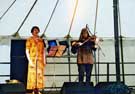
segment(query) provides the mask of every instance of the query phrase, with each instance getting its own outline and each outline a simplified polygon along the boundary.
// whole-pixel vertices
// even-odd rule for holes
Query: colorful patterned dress
[[[40,89],[44,88],[44,70],[46,62],[45,59],[45,46],[44,41],[40,38],[39,37],[37,41],[35,41],[33,37],[31,37],[27,39],[26,44],[26,51],[27,49],[30,57],[30,59],[34,65],[34,67],[31,67],[29,63],[28,64],[28,68],[27,83],[27,89],[33,89],[37,88]]]

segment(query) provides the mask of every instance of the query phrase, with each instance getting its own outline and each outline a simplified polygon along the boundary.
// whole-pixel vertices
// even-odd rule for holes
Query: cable
[[[77,7],[78,5],[78,0],[76,0],[75,8],[73,14],[73,15],[70,26],[69,30],[68,35],[70,35],[71,30],[75,16]]]
[[[96,7],[95,19],[94,26],[94,36],[96,32],[97,19],[98,11],[99,0],[97,0]]]
[[[74,10],[73,15],[70,26],[69,31],[67,35],[67,36],[64,37],[67,38],[68,44],[70,44],[70,39],[69,38],[71,37],[70,34],[73,23],[75,17],[76,11],[78,4],[78,0],[76,0],[76,2]],[[71,61],[70,57],[69,57],[68,58],[68,62],[69,62],[68,66],[69,70],[69,80],[71,83],[71,68],[70,61]],[[67,52],[68,56],[71,56],[70,55],[70,47],[68,47],[68,51]]]
[[[16,1],[16,0],[13,1],[13,2],[3,14],[0,18],[0,21],[4,16],[10,9]]]
[[[59,2],[59,0],[57,0],[57,1],[52,12],[48,22],[42,35],[40,36],[43,37],[44,37],[44,35],[49,25],[54,14],[57,6]]]
[[[28,13],[19,27],[16,33],[12,35],[15,36],[15,34],[18,34],[19,30],[20,30],[24,23],[27,19],[32,10],[36,4],[38,0],[35,0],[35,1]]]
[[[96,11],[95,16],[94,29],[94,36],[96,33],[96,29],[97,21],[98,9],[99,1],[97,0],[96,5]],[[96,62],[95,64],[94,62],[95,66],[95,79],[96,83],[98,83],[99,77],[96,76],[98,76],[97,73],[97,69]],[[94,50],[94,57],[95,63],[96,61],[96,52]],[[99,64],[98,63],[98,68],[99,68]],[[99,60],[98,59],[98,61],[99,61]],[[99,73],[98,72],[98,74],[99,74]],[[98,69],[98,70],[99,70],[99,69]]]

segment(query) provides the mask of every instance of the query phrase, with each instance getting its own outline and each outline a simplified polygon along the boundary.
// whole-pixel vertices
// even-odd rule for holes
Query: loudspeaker
[[[27,79],[27,75],[28,65],[28,61],[26,57],[25,50],[25,48],[26,40],[21,39],[23,40],[19,40],[13,39],[15,40],[11,40],[11,46],[10,59],[11,63],[10,70],[10,78],[11,80],[14,79],[18,80],[24,84],[26,87]]]
[[[124,83],[123,85],[123,82],[118,82],[120,83],[116,82],[99,82],[95,87],[95,93],[98,94],[130,94],[131,91],[130,90],[128,87],[128,85],[127,87]]]
[[[95,88],[105,88],[109,85],[116,83],[117,82],[98,82],[100,83],[96,84]]]
[[[64,82],[63,86],[61,90],[61,94],[94,94],[94,90],[93,83],[92,82],[88,83],[82,82],[83,83],[77,82]]]
[[[95,89],[96,94],[105,94],[109,91],[106,91],[106,88],[110,85],[116,82],[98,82],[100,83],[96,84]]]
[[[16,83],[14,84],[0,84],[0,94],[24,94],[26,91],[24,85],[21,83]]]

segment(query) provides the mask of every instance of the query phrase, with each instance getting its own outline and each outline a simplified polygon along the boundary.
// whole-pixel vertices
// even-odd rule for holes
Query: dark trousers
[[[91,76],[93,65],[94,64],[78,64],[78,68],[79,76],[79,82],[83,82],[84,78],[84,74],[86,71],[86,82],[90,82],[91,80]]]

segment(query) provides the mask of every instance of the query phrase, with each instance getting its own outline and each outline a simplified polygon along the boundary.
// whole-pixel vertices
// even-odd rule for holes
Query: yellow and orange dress
[[[40,38],[39,37],[37,41],[35,41],[34,37],[31,37],[27,39],[26,44],[26,50],[28,50],[30,60],[31,60],[34,65],[34,67],[31,67],[29,63],[28,64],[28,68],[27,83],[27,89],[33,89],[37,88],[40,89],[44,88],[44,82],[45,84],[44,79],[44,70],[46,62],[45,57],[45,46],[44,41]]]

